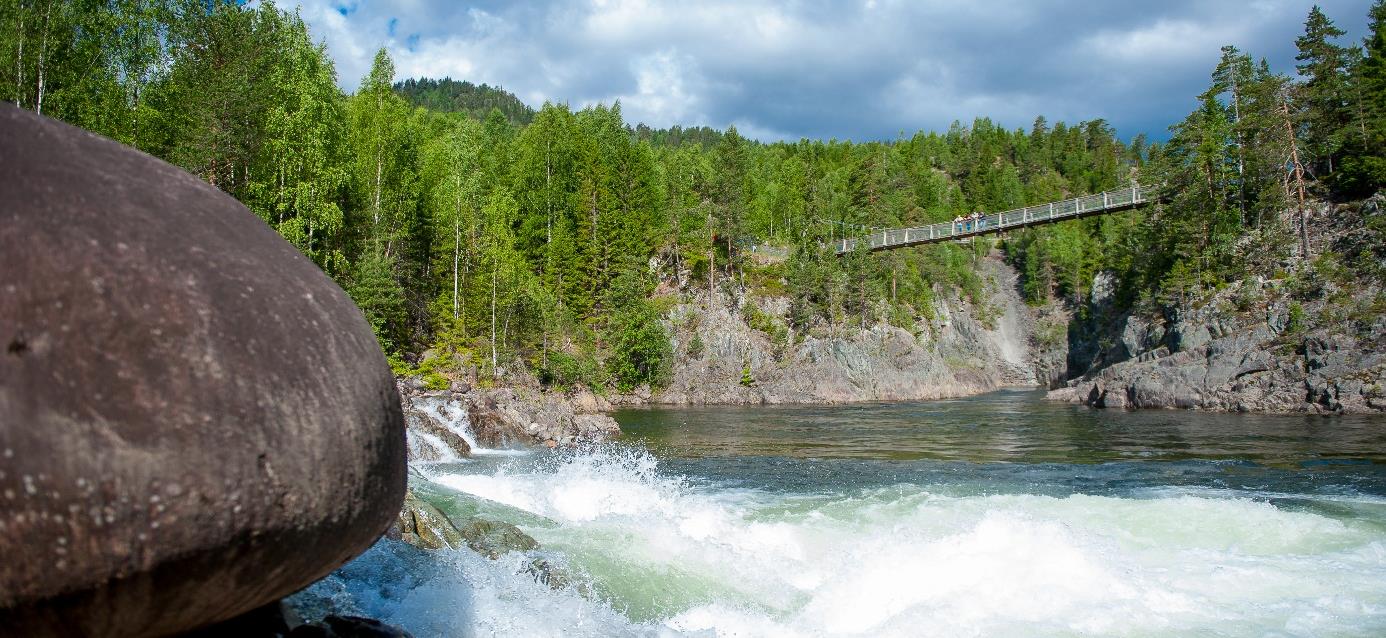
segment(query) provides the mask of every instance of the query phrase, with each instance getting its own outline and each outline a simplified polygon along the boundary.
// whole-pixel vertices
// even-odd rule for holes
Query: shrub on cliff
[[[655,388],[668,382],[673,355],[672,346],[656,305],[648,297],[652,284],[637,269],[621,273],[614,281],[605,301],[611,310],[611,317],[607,325],[606,340],[612,350],[606,363],[620,390],[627,391],[645,383]]]

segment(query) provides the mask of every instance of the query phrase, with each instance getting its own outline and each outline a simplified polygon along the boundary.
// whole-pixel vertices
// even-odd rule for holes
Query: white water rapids
[[[573,587],[553,591],[520,572],[526,559],[515,553],[493,563],[465,549],[426,553],[386,540],[320,588],[335,587],[365,613],[404,627],[417,635],[607,636],[624,635],[793,636],[1360,636],[1386,634],[1386,501],[1373,497],[1343,497],[1320,504],[1345,516],[1277,507],[1266,500],[1218,490],[1153,487],[1134,497],[992,493],[963,475],[950,485],[898,484],[857,489],[766,489],[693,479],[662,470],[656,458],[638,448],[612,446],[552,457],[542,453],[501,462],[438,466],[427,473],[440,500],[489,503],[538,540],[544,553],[585,583],[586,596]]]

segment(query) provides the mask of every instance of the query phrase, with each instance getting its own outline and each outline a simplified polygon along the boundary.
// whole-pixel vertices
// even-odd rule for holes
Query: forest
[[[552,387],[628,388],[662,383],[673,359],[665,313],[675,302],[787,295],[792,309],[784,322],[741,305],[753,327],[786,334],[826,333],[883,321],[907,327],[931,320],[936,296],[957,294],[983,305],[977,260],[995,247],[990,241],[837,257],[826,247],[832,240],[882,228],[942,221],[976,210],[997,211],[1137,183],[1163,185],[1168,201],[1151,209],[1027,230],[1000,240],[1031,303],[1083,304],[1095,272],[1116,272],[1122,305],[1163,305],[1236,280],[1250,269],[1309,262],[1306,202],[1364,197],[1386,184],[1386,0],[1372,3],[1370,33],[1360,45],[1343,42],[1344,33],[1316,6],[1307,16],[1294,69],[1273,69],[1252,53],[1225,46],[1196,109],[1171,127],[1168,142],[1152,143],[1142,134],[1125,140],[1103,119],[1066,124],[1037,117],[1028,128],[1010,128],[986,118],[892,140],[759,142],[732,128],[653,128],[624,120],[620,104],[529,106],[499,88],[448,79],[399,78],[384,48],[354,94],[344,94],[330,59],[299,16],[268,1],[247,5],[226,0],[1,0],[0,98],[133,146],[187,170],[235,197],[341,284],[362,309],[397,371],[444,383],[443,373],[473,368],[487,384],[529,374]],[[787,248],[787,260],[761,259],[760,246]],[[1384,277],[1380,261],[1353,265],[1373,277]]]

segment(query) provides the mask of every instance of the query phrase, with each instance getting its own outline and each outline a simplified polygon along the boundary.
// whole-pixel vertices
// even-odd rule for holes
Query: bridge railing
[[[1157,187],[1137,185],[1064,200],[984,215],[978,219],[969,219],[959,222],[944,222],[923,226],[879,231],[862,237],[839,240],[836,244],[836,252],[843,253],[855,250],[859,242],[864,242],[866,250],[874,250],[891,246],[933,242],[952,238],[999,231],[1006,228],[1019,227],[1113,209],[1126,208],[1146,203],[1157,197]]]

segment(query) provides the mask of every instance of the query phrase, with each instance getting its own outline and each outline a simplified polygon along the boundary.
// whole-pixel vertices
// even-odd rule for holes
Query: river
[[[529,559],[514,552],[493,562],[467,550],[426,552],[386,539],[313,590],[404,628],[417,635],[730,636],[1386,636],[1386,420],[1376,418],[1102,411],[1044,401],[1038,391],[1003,391],[965,399],[920,403],[833,406],[643,409],[616,413],[625,433],[619,442],[573,451],[485,451],[463,462],[415,468],[412,487],[442,509],[511,521],[540,542],[539,555],[571,574],[576,584],[553,591],[522,572]]]

